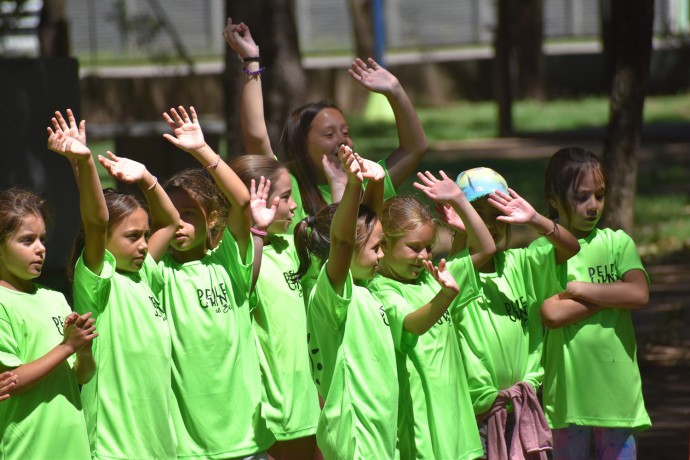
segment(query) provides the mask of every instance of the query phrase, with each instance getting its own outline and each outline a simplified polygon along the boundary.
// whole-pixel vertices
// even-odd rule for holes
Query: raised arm
[[[279,204],[280,197],[276,196],[271,204],[267,206],[267,202],[272,182],[261,175],[258,186],[253,178],[250,182],[250,206],[253,224],[251,230],[252,237],[254,244],[254,251],[252,280],[250,292],[254,290],[260,271],[264,245],[268,238],[268,228],[273,221]]]
[[[63,341],[38,359],[19,366],[10,371],[16,376],[16,384],[7,392],[12,396],[18,395],[28,390],[45,377],[68,358],[91,342],[97,335],[94,324],[95,320],[90,318],[91,312],[80,316],[73,312],[66,321]],[[0,372],[9,370],[0,365]]]
[[[620,281],[609,283],[594,283],[578,281],[572,281],[568,282],[563,297],[570,298],[599,305],[603,307],[626,309],[639,309],[644,307],[648,304],[649,298],[649,287],[646,275],[642,270],[634,269],[625,273]]]
[[[579,241],[570,232],[560,225],[538,213],[531,205],[513,190],[508,188],[509,195],[501,191],[490,194],[488,202],[504,214],[496,219],[512,224],[523,224],[528,226],[538,233],[546,237],[555,248],[556,264],[561,264],[578,253],[580,249]]]
[[[190,154],[209,171],[214,180],[231,205],[227,226],[238,244],[241,256],[245,258],[250,240],[251,216],[249,191],[242,181],[220,156],[206,143],[194,108],[190,107],[189,115],[183,106],[179,106],[177,110],[171,107],[170,114],[164,112],[163,116],[172,129],[175,135],[163,134],[166,139],[179,148]]]
[[[243,84],[240,97],[240,121],[245,148],[247,153],[251,154],[266,155],[273,158],[274,154],[266,127],[262,93],[261,72],[262,67],[260,57],[259,48],[253,40],[248,26],[242,22],[235,25],[229,17],[223,35],[227,44],[238,56],[243,62]]]
[[[335,213],[330,229],[330,245],[329,256],[326,267],[326,272],[335,291],[341,294],[349,272],[353,253],[355,249],[356,232],[363,178],[360,168],[355,156],[350,148],[342,145],[339,150],[339,157],[348,176],[348,181],[342,198]]]
[[[417,170],[418,166],[428,149],[425,133],[415,110],[408,96],[397,78],[371,58],[368,59],[368,64],[358,58],[353,61],[349,73],[352,77],[368,90],[374,92],[382,94],[386,97],[394,113],[399,142],[399,146],[386,160],[386,165],[393,185],[397,188],[410,176]]]
[[[455,182],[440,170],[440,180],[428,171],[423,174],[418,172],[417,176],[420,182],[416,182],[412,185],[423,192],[428,198],[442,205],[450,205],[465,225],[472,261],[475,268],[481,267],[488,262],[496,251],[496,247],[492,237],[485,224]]]
[[[86,146],[85,121],[81,121],[78,126],[71,110],[67,109],[69,125],[59,112],[55,112],[55,116],[52,120],[53,129],[48,128],[48,148],[64,156],[69,160],[73,170],[79,191],[80,201],[80,211],[84,230],[85,244],[83,256],[85,265],[94,273],[100,274],[104,262],[109,216],[96,166],[90,151]]]
[[[456,281],[446,269],[446,262],[443,258],[436,268],[431,261],[425,260],[423,262],[426,269],[437,281],[440,284],[441,288],[437,294],[431,301],[405,316],[403,323],[404,329],[419,336],[428,331],[445,313],[459,292],[459,288]]]
[[[368,207],[378,215],[380,215],[382,211],[384,200],[384,186],[385,172],[382,166],[375,162],[362,158],[359,154],[354,153],[356,159],[359,164],[362,175],[364,179],[368,179],[368,183],[363,195],[361,203]]]
[[[150,173],[144,165],[133,160],[117,156],[108,150],[108,159],[102,156],[98,157],[100,164],[116,179],[125,183],[136,184],[142,192],[148,204],[153,224],[153,230],[148,240],[148,252],[156,262],[160,261],[166,252],[170,242],[179,226],[180,216],[167,194],[158,183],[158,179]]]

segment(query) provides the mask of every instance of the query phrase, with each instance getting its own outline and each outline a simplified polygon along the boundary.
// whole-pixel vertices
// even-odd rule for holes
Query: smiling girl
[[[382,242],[384,255],[380,264],[380,274],[369,286],[381,300],[388,316],[406,316],[405,329],[420,335],[417,346],[407,354],[396,353],[400,391],[399,443],[401,459],[418,458],[469,459],[481,456],[482,448],[474,417],[462,357],[448,308],[461,308],[479,295],[478,275],[473,265],[483,266],[495,251],[495,245],[487,229],[458,186],[441,171],[441,180],[428,173],[418,174],[419,182],[413,184],[438,204],[453,207],[466,223],[467,233],[472,242],[472,254],[465,250],[441,265],[455,280],[461,292],[451,296],[424,267],[431,258],[431,249],[436,237],[436,227],[430,211],[416,198],[409,196],[396,196],[385,201],[381,215],[384,235]],[[415,329],[410,313],[423,310],[432,304],[441,310],[442,316],[428,326],[428,331]]]
[[[348,178],[338,161],[338,151],[341,145],[353,148],[353,141],[348,123],[343,113],[335,104],[323,100],[304,105],[294,110],[289,116],[284,125],[279,156],[290,170],[293,186],[293,198],[297,204],[295,223],[308,215],[313,216],[326,204],[339,202]],[[379,162],[386,172],[383,184],[385,198],[396,195],[395,191],[417,168],[428,148],[424,132],[413,105],[400,82],[394,75],[370,58],[366,62],[361,59],[354,59],[347,73],[366,90],[384,95],[395,117],[399,146],[384,160]],[[241,96],[240,116],[245,146],[248,153],[265,155],[274,158],[274,152],[269,139],[264,118],[260,60],[258,47],[252,37],[248,26],[244,23],[234,24],[229,17],[224,35],[229,46],[244,60],[244,83]]]

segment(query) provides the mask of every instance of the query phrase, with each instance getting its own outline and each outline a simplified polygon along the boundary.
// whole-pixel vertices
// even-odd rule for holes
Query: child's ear
[[[207,219],[208,224],[208,228],[211,229],[215,228],[218,223],[218,211],[215,210],[210,212]]]
[[[559,203],[557,199],[553,198],[552,198],[548,200],[549,205],[555,209],[558,209],[559,207]]]

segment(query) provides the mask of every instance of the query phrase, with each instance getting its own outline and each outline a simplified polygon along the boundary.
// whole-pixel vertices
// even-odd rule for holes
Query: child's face
[[[434,225],[431,223],[426,223],[396,240],[389,245],[386,239],[384,239],[384,255],[383,262],[387,271],[391,278],[403,281],[408,281],[415,280],[424,269],[423,260],[429,260],[432,256],[432,247],[434,240]]]
[[[560,223],[569,230],[578,238],[582,238],[588,235],[594,229],[601,217],[605,202],[605,188],[603,178],[598,171],[594,170],[585,174],[575,188],[571,189],[567,195],[569,203],[569,211],[560,203],[556,203],[556,208],[559,214]]]
[[[505,242],[507,229],[506,227],[507,223],[497,220],[497,217],[503,215],[500,211],[488,202],[488,197],[484,197],[472,202],[472,205],[479,215],[489,231],[497,247]]]
[[[272,203],[275,197],[279,197],[279,201],[274,220],[268,227],[268,232],[272,234],[278,234],[287,232],[294,216],[294,211],[297,207],[297,205],[292,197],[292,186],[289,174],[285,171],[282,171],[278,179],[271,184],[273,191],[269,197],[267,202],[268,206]]]
[[[381,249],[381,240],[383,235],[381,223],[378,220],[373,230],[362,249],[353,253],[350,266],[353,278],[356,280],[365,280],[372,279],[375,275],[379,260],[383,257],[383,253]]]
[[[344,144],[352,148],[353,144],[349,132],[349,127],[343,115],[339,110],[332,108],[325,108],[318,113],[314,118],[310,126],[307,136],[307,143],[308,155],[312,163],[318,171],[323,171],[322,158],[325,154],[328,160],[332,163],[334,167],[340,167],[340,162],[337,155],[340,146]]]
[[[150,233],[148,214],[143,208],[137,208],[133,213],[113,224],[107,238],[106,245],[107,249],[112,253],[116,261],[116,270],[124,272],[136,272],[140,270],[143,265],[146,256],[148,252],[148,244],[147,240]]]
[[[45,222],[42,217],[34,214],[29,214],[23,218],[21,224],[14,233],[8,236],[0,246],[0,284],[25,292],[29,291],[32,287],[32,280],[38,277],[41,273],[45,258],[45,248],[44,244],[46,236]]]
[[[169,194],[170,199],[180,215],[180,223],[172,241],[171,245],[176,255],[180,256],[185,260],[197,260],[202,258],[205,254],[207,249],[206,244],[209,226],[210,224],[207,219],[206,213],[199,201],[184,191],[179,189],[172,189]]]

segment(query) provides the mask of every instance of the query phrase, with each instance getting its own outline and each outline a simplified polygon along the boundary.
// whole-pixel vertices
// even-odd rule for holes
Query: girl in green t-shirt
[[[230,165],[250,191],[253,226],[251,230],[254,243],[254,270],[255,286],[250,300],[253,328],[259,344],[259,356],[264,390],[263,407],[269,428],[278,441],[268,450],[273,459],[313,459],[316,451],[316,430],[320,410],[317,392],[311,378],[308,355],[305,304],[301,284],[293,280],[299,264],[292,235],[288,234],[296,206],[292,196],[292,185],[287,168],[275,159],[260,155],[242,155],[231,161]]]
[[[546,415],[554,435],[554,460],[588,458],[592,444],[597,459],[636,459],[636,433],[651,426],[651,422],[645,409],[636,352],[636,342],[630,311],[645,307],[649,298],[649,281],[632,239],[621,230],[599,229],[597,224],[603,213],[606,191],[606,180],[602,163],[594,154],[577,146],[558,150],[549,161],[546,172],[546,195],[551,215],[579,239],[582,250],[563,266],[567,280],[566,290],[544,301],[541,312],[548,330],[545,338],[544,361],[545,372],[543,397]],[[544,243],[538,239],[533,245],[538,246]]]
[[[333,103],[322,100],[304,105],[294,110],[288,117],[284,125],[279,156],[289,169],[293,180],[293,196],[298,206],[295,212],[297,222],[308,215],[313,216],[328,203],[338,203],[348,179],[337,158],[340,145],[353,146],[350,129],[342,111]],[[370,58],[367,62],[356,58],[348,71],[350,76],[368,91],[385,97],[395,117],[399,145],[381,164],[385,169],[384,192],[386,198],[395,195],[395,191],[416,169],[428,149],[425,135],[422,126],[410,100],[397,78]],[[245,146],[248,153],[275,157],[264,119],[261,72],[271,70],[262,66],[259,49],[252,37],[248,26],[241,22],[235,25],[229,17],[224,35],[228,44],[243,62],[243,86],[241,95],[240,118]]]
[[[160,265],[164,283],[162,298],[168,311],[173,353],[172,383],[174,396],[173,419],[178,447],[178,456],[186,458],[266,458],[265,452],[276,440],[267,427],[262,404],[262,386],[257,349],[251,324],[249,299],[254,249],[251,234],[250,193],[236,174],[206,142],[194,109],[172,109],[163,116],[174,133],[163,135],[166,139],[196,159],[205,168],[180,171],[163,184],[182,219]]]
[[[544,453],[551,447],[551,437],[542,411],[536,398],[536,391],[541,383],[543,372],[541,365],[542,327],[539,309],[544,299],[560,291],[556,266],[576,254],[579,249],[577,241],[568,231],[535,211],[529,203],[508,187],[502,176],[488,168],[474,168],[461,173],[456,181],[488,228],[498,249],[494,256],[479,268],[481,295],[465,307],[451,309],[453,323],[457,330],[474,410],[480,424],[480,433],[489,457],[492,449],[531,451]],[[541,249],[508,249],[510,229],[509,224],[522,224],[545,236],[549,244]],[[523,415],[538,435],[532,444],[521,444],[522,438],[519,434],[521,420],[515,420],[513,411],[508,417],[509,424],[495,422],[501,419],[515,394],[521,394]],[[443,207],[441,216],[456,230],[452,253],[467,245],[462,221],[449,208]]]
[[[59,115],[54,123],[55,132],[49,140],[49,147],[69,159],[80,193],[79,203],[82,220],[81,232],[74,244],[71,266],[74,271],[73,289],[75,308],[78,312],[92,312],[100,333],[93,346],[98,368],[95,377],[81,389],[93,457],[118,459],[137,458],[175,458],[174,436],[170,424],[170,375],[171,361],[170,338],[165,313],[158,299],[160,291],[160,274],[155,264],[163,256],[179,222],[179,215],[154,176],[140,163],[108,153],[108,158],[98,156],[99,163],[114,177],[123,182],[137,184],[146,198],[155,227],[152,233],[149,224],[149,210],[134,196],[110,190],[103,192],[91,152],[86,146],[85,125],[83,121],[78,125],[69,111],[69,126]]]
[[[453,206],[467,223],[468,233],[472,241],[473,255],[466,251],[445,264],[459,286],[461,294],[449,298],[430,273],[424,270],[423,261],[431,259],[431,250],[436,234],[436,228],[431,214],[421,202],[412,196],[397,196],[385,201],[381,218],[384,236],[382,242],[384,256],[380,263],[380,275],[369,285],[382,301],[388,316],[399,314],[407,315],[426,305],[443,299],[446,308],[452,305],[462,306],[478,295],[478,277],[472,264],[482,265],[494,254],[495,246],[488,230],[456,184],[441,171],[441,180],[436,179],[431,173],[419,174],[420,183],[415,183],[427,196],[441,205]],[[482,448],[476,426],[460,351],[449,313],[444,310],[443,315],[426,333],[420,336],[417,346],[407,355],[397,354],[400,388],[399,443],[401,459],[420,458],[469,459],[481,456]],[[449,431],[448,426],[457,426]]]
[[[33,458],[90,459],[88,438],[77,384],[86,384],[92,377],[96,368],[90,344],[97,335],[91,314],[78,315],[71,310],[62,294],[39,285],[33,281],[41,275],[46,253],[45,245],[47,208],[45,200],[30,191],[15,187],[0,192],[0,373],[0,400],[10,398],[0,404],[0,457],[7,460]]]

